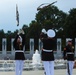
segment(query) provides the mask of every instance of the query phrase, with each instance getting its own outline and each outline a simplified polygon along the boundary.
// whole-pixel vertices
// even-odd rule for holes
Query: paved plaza
[[[44,70],[34,70],[30,71],[23,71],[23,74],[21,75],[44,75]],[[66,75],[66,69],[57,69],[56,71],[55,69],[55,74],[53,75]],[[0,75],[15,75],[15,72],[13,71],[5,71],[7,72],[2,71],[1,73],[0,71]],[[76,75],[76,69],[73,69],[73,75]]]

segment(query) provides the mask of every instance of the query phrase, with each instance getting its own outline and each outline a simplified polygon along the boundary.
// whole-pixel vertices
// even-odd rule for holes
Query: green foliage
[[[64,24],[65,19],[67,14],[62,11],[61,11],[55,6],[49,6],[48,8],[44,8],[37,13],[36,16],[36,21],[43,27],[41,28],[45,28],[47,30],[51,28],[51,29],[55,29],[59,30]]]
[[[38,40],[40,36],[41,30],[41,25],[39,25],[36,21],[32,21],[30,24],[29,30],[27,36],[30,41],[30,38],[34,38],[35,44],[35,49],[39,49],[37,48],[38,46]]]
[[[75,38],[76,36],[76,8],[74,8],[70,10],[68,16],[66,20],[64,29],[65,31],[65,35],[66,37]]]
[[[65,38],[69,37],[67,38],[75,38],[76,36],[76,8],[71,9],[68,14],[60,10],[55,6],[52,5],[46,8],[44,8],[38,11],[38,13],[36,13],[36,15],[35,20],[31,21],[31,24],[30,22],[29,26],[25,24],[22,26],[23,31],[24,30],[26,36],[25,40],[26,39],[25,43],[26,41],[26,48],[29,49],[29,42],[30,38],[34,38],[35,42],[35,49],[38,49],[38,41],[41,31],[42,27],[43,28],[47,29],[45,30],[52,29],[56,30],[56,38],[60,38],[63,39],[63,44],[62,48],[64,46],[65,40],[64,42]],[[18,30],[16,30],[13,32],[9,31],[6,33],[5,34],[3,30],[0,30],[0,36],[1,34],[0,38],[0,42],[1,42],[2,42],[2,38],[6,38],[8,43],[7,45],[8,45],[7,49],[10,50],[11,46],[10,48],[11,41],[11,38],[15,38],[15,37],[17,34]],[[0,43],[0,51],[2,47],[2,44]]]

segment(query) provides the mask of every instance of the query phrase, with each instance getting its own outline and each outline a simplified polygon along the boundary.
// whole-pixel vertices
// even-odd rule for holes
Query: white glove
[[[45,34],[47,33],[45,29],[43,28],[41,32]]]
[[[18,35],[21,33],[21,29],[19,30],[18,31]]]
[[[20,33],[25,34],[23,30],[20,31],[22,32]]]

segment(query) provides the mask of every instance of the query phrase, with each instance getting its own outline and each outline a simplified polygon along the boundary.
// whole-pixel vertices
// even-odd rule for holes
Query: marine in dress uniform
[[[13,45],[15,49],[15,61],[16,59],[15,64],[15,71],[16,75],[22,75],[23,66],[25,58],[24,53],[23,46],[24,48],[25,42],[25,35],[23,30],[19,30],[19,31],[14,41]]]
[[[67,60],[67,75],[72,75],[74,64],[74,46],[72,46],[72,39],[68,39],[67,42],[67,44],[65,48],[64,49],[64,60]]]
[[[46,75],[54,75],[54,55],[53,51],[55,47],[55,43],[56,44],[54,39],[55,35],[55,34],[54,30],[50,29],[47,31],[47,37],[42,37],[41,40],[43,43],[43,47],[41,55],[42,61],[43,61],[44,69],[46,73]]]

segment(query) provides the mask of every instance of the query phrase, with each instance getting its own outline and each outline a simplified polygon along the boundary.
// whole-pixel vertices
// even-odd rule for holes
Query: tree
[[[41,24],[41,27],[46,29],[47,30],[51,28],[52,29],[58,30],[59,31],[62,27],[62,30],[65,23],[65,21],[67,14],[62,11],[61,11],[55,6],[52,5],[46,8],[44,8],[38,11],[38,13],[36,15],[36,21],[37,21],[40,26]]]
[[[2,38],[6,37],[5,36],[4,30],[2,30],[4,29],[0,30],[0,52],[2,49]]]
[[[66,37],[73,38],[75,38],[76,36],[76,8],[74,8],[70,10],[66,21],[65,26],[64,28]]]
[[[26,25],[24,24],[22,28],[24,31],[26,35],[28,29],[28,25]]]
[[[38,41],[40,34],[41,30],[41,26],[35,21],[32,21],[30,24],[28,31],[27,38],[29,41],[31,37],[32,38],[35,40],[35,49],[37,49],[38,45]]]

